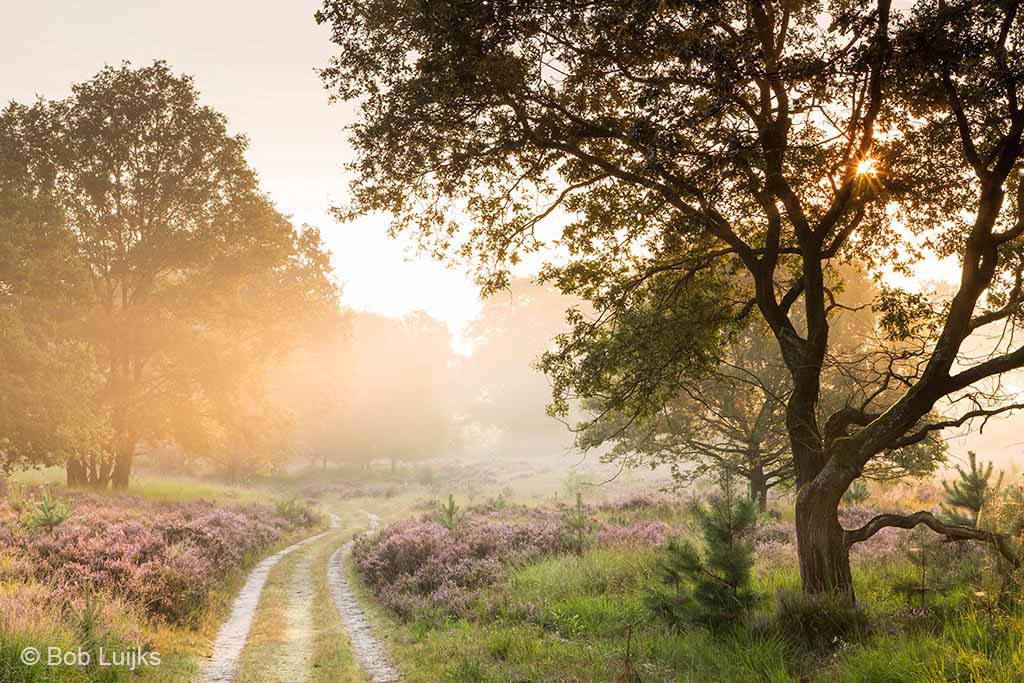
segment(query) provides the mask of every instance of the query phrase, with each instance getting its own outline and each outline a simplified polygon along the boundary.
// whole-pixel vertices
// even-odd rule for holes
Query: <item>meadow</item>
[[[756,606],[742,621],[721,628],[667,623],[652,610],[648,596],[659,587],[658,562],[668,538],[695,538],[686,497],[655,493],[584,505],[583,543],[579,543],[577,511],[572,505],[518,506],[498,498],[464,510],[452,521],[433,509],[359,540],[351,571],[408,681],[978,681],[1018,681],[1024,668],[1024,613],[985,548],[963,543],[945,543],[928,531],[886,530],[856,549],[852,560],[859,605],[807,599],[801,594],[792,523],[786,500],[777,500],[752,533]],[[881,510],[938,508],[940,489],[932,483],[872,486],[869,500],[842,510],[844,527],[855,527]]]
[[[692,506],[713,491],[711,486],[662,491],[666,479],[631,477],[599,488],[584,485],[600,474],[524,462],[501,470],[483,465],[299,468],[274,479],[234,483],[161,473],[141,474],[132,494],[92,493],[60,488],[46,472],[23,477],[0,505],[0,672],[4,681],[193,681],[249,567],[275,550],[325,529],[328,513],[342,518],[342,527],[281,562],[272,572],[260,600],[235,681],[281,680],[354,681],[366,680],[329,596],[326,564],[342,542],[356,534],[353,555],[345,570],[378,635],[407,682],[596,681],[1017,681],[1024,666],[1024,611],[994,556],[981,544],[947,543],[927,530],[884,530],[852,553],[858,607],[804,598],[800,590],[790,498],[776,497],[744,540],[753,548],[753,607],[740,620],[722,625],[672,622],[659,613],[650,597],[666,586],[659,568],[669,543],[685,538],[702,546]],[[162,665],[130,671],[96,667],[27,668],[17,659],[23,647],[49,644],[68,650],[137,645],[162,653]],[[932,480],[870,485],[865,499],[843,504],[843,526],[854,528],[881,511],[939,509],[944,490]],[[298,584],[311,594],[309,614],[301,617],[308,645],[303,656],[291,662]],[[47,498],[65,505],[71,514],[48,530],[31,521]],[[379,512],[384,526],[366,533],[366,513]]]
[[[0,676],[5,681],[119,680],[131,673],[122,668],[78,667],[28,667],[18,658],[24,647],[60,648],[63,652],[141,649],[162,654],[159,668],[141,667],[138,675],[147,680],[147,669],[156,680],[187,680],[196,671],[195,649],[217,628],[233,592],[256,559],[307,535],[320,526],[320,517],[306,506],[270,505],[249,502],[220,505],[201,499],[202,489],[195,491],[189,500],[168,501],[136,494],[125,495],[99,494],[14,483],[0,507]]]

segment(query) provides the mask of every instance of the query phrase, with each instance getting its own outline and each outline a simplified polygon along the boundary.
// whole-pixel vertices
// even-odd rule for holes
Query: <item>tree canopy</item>
[[[245,161],[246,139],[228,134],[225,116],[202,104],[192,78],[177,75],[162,61],[137,68],[128,64],[105,68],[91,80],[76,84],[68,99],[11,105],[3,112],[1,138],[19,164],[4,164],[5,182],[19,201],[45,208],[62,258],[84,283],[64,307],[75,346],[88,349],[90,362],[75,364],[98,377],[97,388],[81,402],[101,420],[105,436],[96,446],[63,451],[71,483],[127,485],[138,446],[172,438],[192,450],[210,454],[238,448],[256,438],[246,413],[266,417],[259,407],[260,380],[266,360],[337,316],[337,292],[316,230],[297,230],[259,189],[256,175]],[[15,278],[27,278],[44,265],[35,258],[22,260]],[[62,345],[52,337],[47,346],[50,363]],[[4,233],[5,248],[16,248],[15,235]],[[18,214],[4,209],[3,221],[19,221]]]
[[[350,133],[357,152],[351,212],[386,211],[395,231],[413,231],[428,248],[473,259],[486,291],[507,285],[510,270],[523,255],[546,247],[541,220],[564,214],[555,241],[567,258],[550,262],[542,277],[594,305],[596,316],[574,313],[554,377],[558,409],[569,394],[613,393],[622,409],[651,413],[674,396],[680,378],[705,370],[742,320],[756,314],[770,329],[793,383],[785,413],[798,489],[796,519],[801,573],[806,591],[837,590],[853,598],[847,549],[885,526],[925,523],[950,536],[988,537],[920,514],[904,518],[882,517],[855,531],[841,528],[836,511],[844,491],[879,454],[921,442],[934,432],[1021,407],[999,389],[998,376],[1024,365],[1024,351],[1011,334],[988,336],[984,354],[963,345],[1001,326],[1014,327],[1021,315],[1024,183],[1020,183],[1024,113],[1019,102],[1024,66],[1024,21],[1017,0],[915,1],[894,10],[890,0],[693,0],[569,3],[562,0],[473,2],[393,0],[326,1],[317,19],[329,26],[338,51],[321,73],[338,98],[360,100],[360,117]],[[950,298],[890,286],[877,300],[881,329],[895,346],[864,382],[861,401],[820,416],[823,367],[833,345],[831,318],[847,304],[828,276],[841,262],[908,271],[928,255],[957,258],[961,280]],[[931,419],[942,400],[956,408],[949,418]]]

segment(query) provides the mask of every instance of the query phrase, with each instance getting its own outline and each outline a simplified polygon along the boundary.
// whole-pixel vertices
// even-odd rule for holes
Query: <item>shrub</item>
[[[479,589],[494,582],[500,575],[504,564],[523,561],[562,548],[562,532],[556,515],[550,512],[531,511],[522,513],[526,518],[514,524],[494,513],[469,516],[453,529],[448,529],[431,519],[409,520],[390,526],[375,536],[363,536],[356,540],[353,554],[358,570],[387,606],[406,618],[434,608],[457,614],[465,612]]]
[[[562,524],[564,528],[568,544],[578,555],[582,555],[583,551],[593,535],[595,525],[583,503],[581,493],[576,493],[576,502],[575,506],[564,511],[562,517]]]
[[[453,529],[448,529],[431,516],[399,522],[373,535],[364,535],[357,538],[353,551],[355,566],[366,583],[386,606],[405,619],[423,619],[440,614],[471,615],[476,599],[482,589],[500,579],[507,568],[522,565],[548,555],[573,549],[572,541],[563,523],[563,515],[557,510],[509,506],[503,509],[468,513]],[[663,523],[644,523],[629,527],[602,524],[598,528],[598,537],[619,544],[636,544],[662,541],[672,530]]]
[[[852,483],[843,496],[843,502],[849,505],[860,505],[869,499],[869,493],[867,485],[861,479],[857,479]]]
[[[779,592],[774,620],[779,631],[795,645],[802,645],[818,651],[832,649],[841,643],[863,638],[870,630],[870,620],[862,608],[855,604],[850,604],[843,596],[831,593],[816,595],[806,595],[800,592]]]
[[[653,611],[668,622],[676,624],[693,621],[717,627],[738,620],[756,603],[756,596],[750,588],[753,546],[747,539],[756,522],[756,511],[753,502],[737,496],[732,480],[724,478],[720,491],[710,496],[708,507],[698,503],[693,506],[693,512],[706,545],[705,558],[689,541],[671,541],[656,565],[662,586],[648,593],[648,603]]]
[[[48,491],[44,491],[42,498],[27,507],[25,514],[24,522],[27,528],[34,531],[45,530],[50,533],[72,516],[72,507],[63,501],[51,495]]]
[[[75,494],[75,515],[46,534],[28,534],[12,521],[17,518],[0,510],[0,539],[20,565],[31,567],[31,578],[49,584],[55,595],[66,597],[74,596],[84,589],[114,593],[141,606],[151,613],[175,622],[188,622],[207,602],[211,588],[229,572],[242,566],[251,554],[277,541],[283,532],[298,528],[295,521],[276,515],[273,509],[265,506],[248,506],[229,509],[202,502],[183,504],[155,504],[133,496],[112,498]]]
[[[597,525],[596,537],[597,545],[601,547],[633,546],[644,545],[663,545],[673,532],[672,526],[664,522],[655,521],[653,522],[641,522],[630,525],[624,525],[606,522],[602,522]]]
[[[454,496],[449,493],[447,505],[438,504],[435,513],[435,520],[442,526],[450,530],[454,528],[457,523],[463,516],[461,509],[454,501]]]
[[[994,485],[990,483],[993,465],[991,462],[978,466],[976,452],[968,451],[969,469],[967,470],[958,465],[956,469],[958,474],[958,480],[951,483],[943,482],[946,495],[946,500],[941,507],[948,522],[965,526],[976,527],[979,514],[989,495],[1000,488],[1003,476],[1000,472]]]
[[[275,510],[277,515],[285,519],[298,526],[313,526],[319,523],[321,518],[319,513],[314,510],[309,504],[298,497],[288,499],[275,502]]]

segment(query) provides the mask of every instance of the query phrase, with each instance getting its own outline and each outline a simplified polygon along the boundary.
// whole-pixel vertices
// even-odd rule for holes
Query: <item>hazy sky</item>
[[[5,65],[0,91],[2,101],[28,101],[38,94],[51,99],[68,95],[71,83],[89,78],[106,65],[129,60],[139,65],[163,58],[177,71],[194,75],[204,102],[226,114],[233,132],[244,132],[251,140],[249,159],[280,209],[298,222],[318,225],[331,251],[347,306],[396,316],[420,308],[458,329],[480,309],[475,289],[466,277],[424,257],[417,258],[407,247],[385,236],[383,219],[340,225],[327,215],[327,208],[344,200],[345,184],[341,165],[352,156],[341,129],[352,117],[352,108],[342,104],[331,105],[315,71],[333,52],[326,31],[315,25],[313,14],[320,4],[315,0],[88,0],[33,0],[6,3],[0,14],[5,36],[0,43],[0,63]]]
[[[456,335],[481,309],[475,289],[466,276],[412,253],[408,246],[386,237],[384,221],[378,218],[341,226],[326,214],[329,207],[345,200],[345,180],[340,166],[352,156],[342,130],[354,113],[345,105],[329,105],[315,70],[329,59],[334,47],[312,17],[319,4],[318,0],[91,0],[87,2],[33,0],[7,3],[0,15],[5,35],[0,44],[0,62],[6,66],[0,89],[0,99],[28,101],[38,94],[52,99],[67,95],[71,83],[89,78],[104,66],[128,59],[139,65],[163,58],[179,71],[194,75],[204,101],[227,115],[233,131],[246,133],[251,140],[249,159],[280,209],[298,221],[319,226],[332,253],[338,276],[343,281],[345,305],[393,316],[420,309],[450,324]],[[1021,449],[1020,417],[992,422],[984,434],[953,441],[956,452],[977,446],[985,456],[1005,461],[1017,455]],[[931,263],[921,265],[916,280],[955,279],[956,265]]]

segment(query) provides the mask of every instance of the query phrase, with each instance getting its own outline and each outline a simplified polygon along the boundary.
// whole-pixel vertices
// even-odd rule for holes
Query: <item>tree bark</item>
[[[749,477],[749,487],[750,499],[757,503],[759,513],[763,514],[767,512],[767,495],[768,489],[767,482],[767,478],[762,471],[753,471]]]
[[[817,401],[817,376],[811,383],[796,372],[795,377],[797,389],[787,406],[787,423],[796,471],[797,494],[795,512],[798,559],[804,593],[812,595],[831,593],[841,596],[853,603],[855,599],[849,560],[849,548],[845,541],[844,531],[839,522],[838,511],[842,496],[857,474],[839,465],[838,453],[827,453],[817,425],[814,408]],[[806,380],[801,386],[799,379]]]
[[[129,486],[134,454],[134,444],[130,448],[126,445],[118,449],[114,459],[113,468],[109,474],[112,488],[116,490],[126,490]],[[104,469],[110,466],[105,464]]]
[[[67,484],[69,488],[83,487],[86,483],[85,469],[81,461],[78,457],[67,458],[66,464]]]
[[[102,490],[106,488],[111,478],[112,466],[106,458],[93,453],[87,457],[83,455],[79,455],[66,459],[65,466],[67,483],[68,487],[88,487]]]
[[[828,495],[814,486],[809,486],[798,493],[795,509],[795,517],[799,565],[804,593],[810,594],[836,593],[853,602],[855,598],[849,559],[849,549],[845,541],[844,531],[838,520],[838,502],[833,502],[833,496]]]

